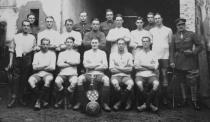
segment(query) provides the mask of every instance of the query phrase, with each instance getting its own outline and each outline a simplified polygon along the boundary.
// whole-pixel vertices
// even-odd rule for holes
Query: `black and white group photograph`
[[[0,0],[0,122],[210,122],[210,0]]]

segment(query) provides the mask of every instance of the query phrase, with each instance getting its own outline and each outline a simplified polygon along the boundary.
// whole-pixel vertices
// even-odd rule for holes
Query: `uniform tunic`
[[[183,37],[181,37],[181,33],[177,33],[173,35],[172,44],[171,42],[170,57],[170,62],[176,63],[175,64],[176,68],[182,70],[193,70],[198,68],[198,58],[197,53],[201,51],[202,47],[201,43],[196,36],[194,32],[188,31],[186,30],[182,33]],[[186,50],[188,50],[188,49],[193,51],[193,54],[187,55],[183,52]],[[195,45],[195,48],[193,48],[193,45]]]

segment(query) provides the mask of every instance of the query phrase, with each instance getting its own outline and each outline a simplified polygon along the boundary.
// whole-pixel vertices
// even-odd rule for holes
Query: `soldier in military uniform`
[[[185,93],[184,84],[189,85],[190,87],[191,92],[192,102],[193,105],[195,110],[199,110],[200,108],[197,102],[197,83],[199,74],[198,67],[198,53],[202,50],[202,46],[201,43],[196,36],[194,32],[189,31],[185,29],[185,25],[186,19],[180,18],[179,18],[174,22],[176,23],[177,31],[174,35],[173,38],[172,42],[170,46],[170,66],[173,68],[175,68],[175,72],[177,76],[177,81],[179,81],[181,85],[182,96],[183,98],[183,103],[186,104],[186,98],[187,98]]]

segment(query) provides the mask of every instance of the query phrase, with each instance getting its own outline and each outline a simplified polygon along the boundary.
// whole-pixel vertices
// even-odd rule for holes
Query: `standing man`
[[[113,19],[114,18],[114,14],[112,10],[111,9],[107,9],[106,12],[106,21],[102,22],[100,26],[101,31],[104,32],[104,33],[106,37],[110,29],[115,28],[115,23]]]
[[[26,105],[26,104],[23,100],[24,91],[26,86],[28,76],[31,68],[32,58],[32,53],[36,43],[35,37],[31,34],[29,34],[30,27],[30,23],[28,20],[24,20],[22,23],[22,33],[19,33],[15,35],[13,39],[9,48],[10,53],[10,57],[9,64],[7,68],[7,70],[12,70],[13,74],[13,80],[11,84],[10,82],[11,91],[12,93],[11,100],[7,106],[9,108],[13,107],[17,101],[17,97],[19,100],[19,101],[22,105]]]
[[[91,23],[90,25],[87,21],[87,12],[86,11],[82,11],[80,14],[80,22],[76,24],[73,26],[73,30],[80,32],[82,36],[82,40],[86,32],[92,31],[91,30]]]
[[[175,21],[176,22],[177,32],[174,34],[172,42],[170,48],[170,65],[171,67],[177,69],[175,70],[176,72],[178,81],[180,81],[181,85],[182,95],[183,99],[183,103],[186,103],[186,96],[184,87],[184,83],[188,84],[190,86],[191,92],[192,102],[195,110],[199,110],[201,108],[200,107],[197,102],[198,101],[197,98],[197,87],[198,83],[197,83],[199,75],[198,60],[198,53],[201,52],[202,48],[202,44],[201,43],[196,36],[194,32],[189,31],[185,29],[185,25],[186,19],[180,18]]]
[[[129,50],[127,48],[127,46],[131,39],[131,37],[129,29],[123,27],[123,18],[121,14],[117,14],[115,19],[116,27],[110,30],[108,33],[107,38],[106,36],[107,41],[111,42],[111,54],[112,52],[116,52],[118,51],[117,46],[117,41],[119,38],[123,38],[126,42],[126,44],[125,51]]]
[[[137,93],[137,110],[141,112],[142,111],[146,109],[148,107],[154,112],[158,111],[158,107],[154,105],[154,101],[156,101],[157,100],[156,95],[156,93],[158,89],[159,83],[158,77],[156,73],[156,71],[158,68],[158,59],[157,59],[155,54],[151,49],[151,38],[148,36],[144,36],[146,37],[142,37],[142,41],[143,49],[141,50],[137,53],[136,54],[134,58],[134,66],[136,70],[136,77],[135,81],[137,85],[138,88]],[[143,101],[143,103],[142,104],[138,104],[141,102],[139,100]],[[139,99],[140,97],[142,99]]]
[[[56,70],[55,69],[56,63],[56,56],[54,52],[50,51],[49,51],[48,47],[50,46],[50,41],[51,40],[44,38],[40,40],[41,42],[41,51],[38,52],[34,54],[34,57],[32,65],[33,65],[33,69],[35,73],[31,76],[29,77],[28,82],[35,96],[36,101],[33,109],[40,110],[42,102],[43,107],[47,107],[49,104],[50,87],[51,83],[53,80],[53,76],[52,71]],[[43,81],[44,83],[44,85],[40,90],[37,84],[38,82]]]
[[[71,84],[67,87],[69,97],[69,101],[72,101],[73,99],[73,95],[75,88],[77,85],[77,65],[81,64],[80,63],[80,54],[73,48],[75,40],[73,37],[68,37],[65,42],[66,48],[66,50],[62,52],[59,53],[58,57],[57,66],[59,67],[60,71],[57,76],[55,80],[56,90],[57,91],[56,104],[55,103],[54,107],[57,108],[59,107],[61,103],[60,102],[60,98],[64,97],[62,95],[64,91],[63,90],[63,83],[67,81]],[[69,108],[71,108],[71,104],[69,104]]]
[[[142,17],[137,17],[136,22],[137,29],[132,31],[131,32],[131,37],[132,37],[129,45],[132,49],[134,51],[132,51],[135,56],[135,53],[142,49],[143,48],[142,43],[142,37],[147,36],[151,36],[150,32],[146,30],[143,28],[144,22]]]
[[[154,53],[155,53],[157,57],[159,62],[159,66],[161,82],[161,87],[163,100],[163,104],[167,104],[167,90],[168,84],[167,73],[167,69],[169,65],[169,44],[171,43],[172,37],[172,30],[170,28],[163,25],[163,19],[159,13],[156,13],[154,17],[155,19],[156,26],[150,30],[151,33],[153,38],[153,42],[152,49]]]
[[[30,28],[31,31],[29,32],[34,35],[37,40],[37,35],[39,31],[39,29],[38,25],[35,24],[36,20],[36,18],[34,14],[31,13],[27,15],[27,19],[30,23],[31,30]]]
[[[131,73],[133,65],[133,55],[126,51],[125,52],[126,42],[123,38],[117,40],[118,50],[117,52],[114,52],[110,54],[110,64],[109,68],[112,74],[111,80],[111,84],[113,85],[115,91],[118,93],[117,96],[121,96],[120,97],[118,102],[114,104],[113,108],[118,111],[123,102],[124,103],[126,104],[125,109],[126,110],[130,110],[131,108],[131,99],[134,83],[131,77]],[[126,87],[123,91],[122,85],[125,85]],[[124,91],[124,95],[123,93]]]
[[[149,31],[151,29],[154,27],[155,27],[154,14],[155,13],[149,12],[147,15],[147,22],[148,22],[144,28],[144,29]]]
[[[83,42],[82,41],[85,50],[87,50],[91,49],[91,43],[92,39],[97,38],[98,38],[99,42],[99,49],[104,50],[105,52],[106,48],[106,41],[105,34],[99,30],[100,28],[100,23],[99,19],[96,18],[92,20],[92,26],[91,24],[92,29],[91,31],[86,33],[84,37]]]
[[[82,39],[84,39],[85,32],[86,33],[90,31],[91,31],[91,24],[87,22],[87,13],[86,11],[82,11],[80,14],[80,22],[76,24],[73,26],[73,30],[74,30],[81,33]],[[85,48],[83,44],[83,42],[80,48],[79,47],[79,52],[81,55],[80,54],[81,58],[80,56],[81,62],[83,59],[83,54],[85,50],[84,48]],[[78,68],[79,68],[79,75],[83,73],[84,73],[84,68],[82,62],[81,63]]]
[[[114,14],[112,10],[111,9],[107,9],[106,12],[106,21],[102,22],[100,26],[100,30],[105,34],[106,37],[108,34],[109,30],[115,28],[116,24],[115,26],[114,18]],[[111,47],[111,42],[107,42],[106,44],[106,48],[107,50],[106,49],[108,56],[108,58],[110,53]]]
[[[50,45],[49,49],[54,50],[54,51],[59,49],[58,48],[58,47],[60,43],[60,33],[57,31],[53,29],[54,23],[54,18],[52,16],[48,16],[45,18],[46,28],[44,31],[38,33],[37,46],[41,45],[41,39],[46,38],[50,40]],[[39,50],[39,47],[37,47],[37,50]]]
[[[65,43],[67,38],[69,37],[73,37],[75,39],[74,43],[74,47],[78,48],[79,47],[81,46],[82,42],[82,38],[81,33],[73,30],[74,21],[71,19],[67,19],[66,21],[65,19],[65,23],[66,33],[65,31],[62,35],[61,33],[61,44],[64,44]]]
[[[78,79],[78,86],[79,102],[77,108],[77,110],[80,106],[82,102],[83,103],[85,95],[84,92],[88,89],[84,89],[86,84],[89,83],[90,83],[91,78],[90,77],[88,74],[92,74],[97,75],[96,78],[95,83],[93,84],[99,85],[101,89],[97,89],[101,94],[99,95],[103,95],[100,97],[102,102],[101,101],[102,108],[106,111],[111,111],[111,108],[109,107],[110,93],[110,84],[108,76],[107,77],[104,73],[104,70],[108,68],[107,57],[105,52],[99,49],[99,40],[97,39],[92,39],[91,43],[92,49],[85,51],[84,56],[83,64],[86,69],[86,74],[80,75]]]

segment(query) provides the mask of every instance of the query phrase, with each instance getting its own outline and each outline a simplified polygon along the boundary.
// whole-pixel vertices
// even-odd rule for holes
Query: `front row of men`
[[[58,108],[61,104],[59,100],[62,94],[64,81],[69,81],[70,83],[67,89],[70,95],[69,96],[71,100],[73,95],[72,95],[77,85],[78,92],[77,101],[73,109],[79,109],[82,104],[84,100],[85,84],[91,79],[87,73],[93,73],[97,75],[96,79],[97,83],[101,86],[98,90],[102,90],[101,98],[101,102],[102,108],[106,111],[111,111],[110,105],[110,82],[113,87],[115,92],[119,95],[121,95],[117,102],[113,106],[114,111],[119,109],[124,101],[125,103],[125,110],[131,109],[131,97],[133,92],[134,82],[131,77],[131,74],[133,67],[137,70],[136,77],[136,84],[137,84],[139,93],[145,101],[137,106],[138,111],[142,111],[148,107],[153,111],[157,111],[158,107],[152,103],[159,85],[159,82],[157,76],[156,71],[158,67],[158,61],[153,53],[150,48],[151,42],[150,37],[142,37],[143,49],[134,59],[131,53],[125,51],[126,43],[124,39],[118,39],[117,43],[118,45],[118,51],[110,54],[110,64],[109,69],[112,75],[110,81],[109,77],[104,74],[104,72],[108,67],[107,58],[106,53],[98,48],[99,44],[99,40],[94,38],[91,42],[92,49],[88,50],[84,53],[84,58],[83,63],[86,70],[86,74],[83,74],[78,77],[77,71],[77,67],[80,63],[80,54],[73,49],[74,43],[74,38],[70,37],[65,41],[66,50],[59,53],[58,57],[57,64],[60,70],[55,80],[55,84],[56,86],[55,90],[57,93],[55,106],[53,107]],[[41,106],[45,107],[49,105],[50,86],[54,78],[52,73],[55,69],[56,58],[56,54],[50,50],[48,48],[50,44],[50,40],[45,38],[41,39],[41,51],[35,53],[32,65],[35,72],[32,76],[30,76],[28,81],[36,97],[36,101],[34,107],[40,110]],[[148,81],[148,82],[152,87],[148,94],[144,92],[144,83]],[[38,88],[37,83],[41,81],[45,81],[42,89]],[[124,95],[120,94],[123,90]]]

